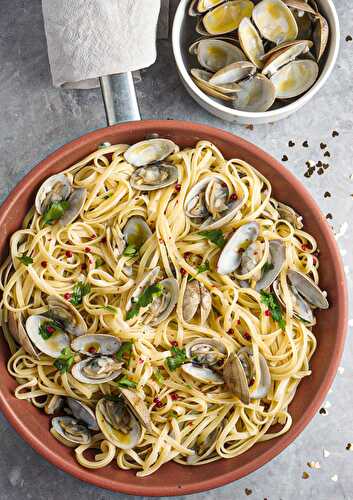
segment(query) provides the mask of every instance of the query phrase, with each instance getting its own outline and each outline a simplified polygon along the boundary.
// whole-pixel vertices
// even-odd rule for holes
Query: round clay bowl
[[[276,439],[257,444],[251,449],[237,458],[220,461],[197,467],[184,467],[171,462],[152,475],[145,478],[136,478],[134,472],[119,470],[115,464],[96,471],[82,468],[75,460],[72,451],[59,443],[49,434],[49,418],[27,402],[18,400],[13,395],[16,383],[5,369],[9,354],[5,342],[1,338],[0,355],[0,403],[2,411],[16,430],[32,447],[53,464],[82,480],[104,488],[133,495],[152,496],[183,495],[211,489],[233,481],[257,469],[277,455],[297,437],[318,410],[334,378],[342,353],[346,331],[347,315],[347,296],[343,269],[338,250],[329,226],[316,204],[300,182],[272,157],[253,145],[229,133],[202,125],[176,121],[144,121],[118,125],[93,132],[64,146],[44,160],[27,175],[11,193],[0,209],[0,224],[2,235],[0,244],[1,258],[5,258],[8,252],[8,242],[11,234],[20,227],[25,214],[33,203],[36,190],[45,178],[68,167],[95,150],[100,143],[107,141],[114,143],[133,143],[143,139],[147,134],[156,133],[171,139],[181,146],[192,146],[200,139],[207,139],[216,144],[227,158],[240,158],[250,163],[271,181],[275,197],[297,209],[304,216],[305,228],[317,239],[320,250],[320,283],[322,288],[327,290],[331,308],[319,313],[314,331],[318,341],[318,347],[311,363],[313,374],[302,381],[290,409],[294,424],[288,433]]]

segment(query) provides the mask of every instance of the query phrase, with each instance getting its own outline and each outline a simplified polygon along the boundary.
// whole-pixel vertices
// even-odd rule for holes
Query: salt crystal
[[[328,458],[330,456],[330,452],[328,450],[324,449],[323,450],[323,454],[324,458]]]
[[[338,475],[336,474],[332,476],[331,479],[332,481],[337,482],[338,480]]]

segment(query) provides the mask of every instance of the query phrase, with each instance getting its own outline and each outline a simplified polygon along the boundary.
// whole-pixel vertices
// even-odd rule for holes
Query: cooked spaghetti
[[[77,461],[86,468],[101,468],[115,461],[120,469],[137,469],[137,477],[152,474],[170,460],[187,465],[197,465],[242,454],[258,442],[274,438],[290,430],[291,418],[288,407],[302,378],[310,375],[310,360],[316,349],[314,309],[329,307],[324,293],[318,287],[318,253],[315,238],[303,231],[301,218],[294,210],[272,198],[270,182],[252,166],[238,159],[226,160],[213,144],[201,140],[195,147],[181,150],[169,140],[153,139],[134,145],[105,145],[59,175],[50,177],[38,191],[35,204],[11,239],[10,254],[1,267],[2,310],[1,325],[11,353],[7,368],[18,383],[14,397],[28,401],[52,417],[51,434],[64,444],[73,448]],[[84,453],[99,448],[97,455]]]

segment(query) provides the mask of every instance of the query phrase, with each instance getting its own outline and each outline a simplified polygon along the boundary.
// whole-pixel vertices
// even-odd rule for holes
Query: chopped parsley
[[[132,257],[134,256],[138,253],[139,249],[137,245],[132,244],[128,244],[124,250],[122,255]]]
[[[262,269],[264,274],[265,273],[269,271],[274,269],[274,265],[272,263],[266,262],[263,267]]]
[[[204,264],[203,262],[199,267],[198,265],[196,275],[203,273],[209,270],[210,269],[208,260],[207,262],[206,260]],[[188,279],[189,282],[194,280],[195,278],[191,276],[189,276]]]
[[[204,231],[202,231],[198,233],[199,235],[204,237],[205,238],[206,238],[220,248],[223,248],[226,242],[222,231],[218,229],[214,230]]]
[[[44,321],[39,327],[39,334],[44,340],[48,340],[53,334],[53,333],[62,331],[62,329],[60,325],[54,321]]]
[[[163,385],[164,381],[164,378],[161,371],[158,369],[153,373],[153,377],[154,379],[159,385]]]
[[[74,306],[78,306],[78,305],[82,304],[83,297],[89,293],[90,293],[91,289],[91,288],[90,284],[81,282],[77,282],[74,286],[71,300],[70,301]]]
[[[286,325],[286,323],[282,315],[282,313],[280,305],[277,300],[276,296],[272,293],[261,290],[260,292],[261,298],[261,302],[267,306],[270,311],[272,317],[279,325],[282,330],[284,330]]]
[[[33,259],[30,257],[24,254],[21,255],[23,256],[18,256],[17,258],[20,262],[26,266],[33,264]]]
[[[52,224],[61,218],[70,205],[68,201],[64,200],[63,201],[57,202],[53,202],[47,209],[44,213],[43,216],[43,223],[46,224]]]
[[[186,362],[188,361],[185,348],[181,348],[181,349],[175,346],[174,346],[170,349],[171,355],[166,360],[166,364],[170,371],[174,371]]]
[[[74,361],[74,354],[69,347],[67,347],[62,349],[61,354],[56,360],[55,359],[54,365],[62,374],[68,372],[72,365]]]
[[[123,361],[127,363],[128,363],[131,357],[133,344],[131,341],[126,341],[128,342],[123,342],[121,346],[117,352],[116,352],[115,356],[118,361]]]
[[[146,307],[151,304],[154,298],[158,297],[162,294],[163,290],[163,286],[158,283],[147,287],[139,297],[136,302],[134,302],[128,312],[127,311],[126,319],[129,320],[138,315],[141,308]]]
[[[125,374],[124,376],[120,378],[117,382],[117,384],[119,387],[128,388],[134,388],[134,390],[137,386],[137,384],[133,381],[129,379]]]
[[[98,257],[95,261],[95,269],[99,268],[101,265],[102,267],[103,261],[102,259]]]
[[[175,411],[171,410],[170,410],[167,415],[168,415],[168,418],[177,418],[178,414]]]

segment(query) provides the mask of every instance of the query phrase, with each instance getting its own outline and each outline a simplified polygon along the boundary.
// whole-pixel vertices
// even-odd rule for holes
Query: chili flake
[[[175,190],[176,192],[180,192],[181,188],[181,184],[177,183],[175,186]]]
[[[47,267],[47,262],[46,261],[42,261],[41,264],[42,267],[45,268]]]
[[[72,295],[72,294],[68,292],[64,294],[64,299],[66,300],[70,300]]]
[[[187,272],[184,268],[181,268],[180,271],[181,275],[184,276],[188,273]]]
[[[171,393],[171,398],[173,401],[177,401],[179,398],[178,394],[174,392],[175,393]]]
[[[230,197],[230,201],[235,201],[239,198],[238,197],[236,193],[232,193],[232,195]]]
[[[90,253],[91,252],[91,248],[89,247],[85,247],[84,251],[87,253]]]
[[[265,316],[269,317],[271,314],[269,310],[267,310],[269,309],[265,310]]]
[[[243,336],[246,340],[250,341],[248,340],[251,340],[251,336],[248,332],[244,332]]]
[[[69,250],[68,249],[65,253],[66,257],[68,258],[72,257],[73,253]]]
[[[227,334],[232,335],[234,334],[234,331],[231,327],[227,332]]]

